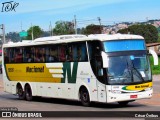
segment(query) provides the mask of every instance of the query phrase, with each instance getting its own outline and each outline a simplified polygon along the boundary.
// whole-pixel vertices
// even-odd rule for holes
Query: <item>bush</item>
[[[160,56],[159,59],[159,65],[155,66],[154,65],[153,57],[151,55],[150,57],[150,62],[151,66],[152,74],[160,74]]]

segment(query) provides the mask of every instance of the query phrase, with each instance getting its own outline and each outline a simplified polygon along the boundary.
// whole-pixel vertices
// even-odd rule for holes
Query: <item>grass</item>
[[[156,67],[153,63],[155,62],[153,62],[153,58],[154,57],[150,56],[150,61],[152,73],[154,75],[160,74],[160,56],[159,59],[159,63]]]

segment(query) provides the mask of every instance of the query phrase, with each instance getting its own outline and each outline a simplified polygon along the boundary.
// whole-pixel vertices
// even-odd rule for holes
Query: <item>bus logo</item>
[[[61,82],[64,83],[65,83],[66,75],[68,78],[68,83],[76,83],[76,79],[78,66],[78,62],[74,62],[73,64],[72,73],[71,72],[71,63],[70,62],[66,62],[64,63],[63,64],[63,76],[65,77],[63,77]]]

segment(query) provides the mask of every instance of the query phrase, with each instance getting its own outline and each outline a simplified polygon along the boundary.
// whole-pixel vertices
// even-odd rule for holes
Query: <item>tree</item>
[[[90,34],[100,34],[101,32],[101,26],[99,25],[89,24],[91,25],[86,26],[86,28],[82,30],[84,31],[82,33],[87,35]]]
[[[56,24],[55,28],[53,29],[53,33],[57,35],[61,35],[70,34],[74,34],[74,24],[72,22],[66,21],[58,21],[54,24]]]
[[[31,27],[27,30],[28,34],[27,38],[28,40],[32,40],[32,29],[33,31],[33,39],[37,39],[35,38],[41,37],[41,36],[43,32],[39,26],[33,26]]]
[[[157,27],[153,27],[155,26],[149,24],[145,25],[141,24],[142,25],[134,25],[127,27],[129,28],[123,29],[118,31],[118,33],[129,34],[127,33],[133,34],[140,35],[144,37],[146,41],[146,43],[153,43],[158,41],[158,32],[156,28]]]
[[[6,40],[10,40],[14,42],[16,42],[20,41],[20,38],[19,33],[15,32],[9,32],[8,34],[7,32],[6,39]]]

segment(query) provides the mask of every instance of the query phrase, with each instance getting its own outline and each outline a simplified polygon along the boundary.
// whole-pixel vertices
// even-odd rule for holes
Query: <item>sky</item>
[[[65,21],[72,21],[74,20],[74,16],[76,16],[77,23],[77,27],[80,28],[90,24],[99,24],[98,17],[100,17],[102,25],[108,25],[117,23],[122,22],[132,22],[145,21],[153,19],[160,19],[160,0],[12,0],[14,2],[6,4],[8,3],[5,2],[10,2],[11,0],[0,0],[0,24],[5,24],[5,27],[6,33],[11,32],[19,32],[23,30],[27,31],[31,25],[36,25],[40,26],[40,28],[46,31],[48,31],[50,27],[50,23],[54,29],[55,23],[55,22],[60,20]],[[11,11],[6,12],[6,10],[10,9],[12,4],[12,6],[13,10]]]

